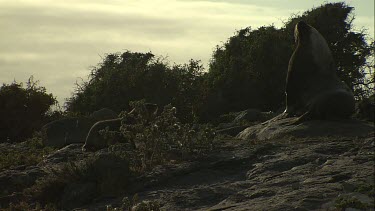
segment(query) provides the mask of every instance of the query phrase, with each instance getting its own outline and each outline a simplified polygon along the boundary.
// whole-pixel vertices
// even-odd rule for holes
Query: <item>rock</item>
[[[85,183],[71,184],[64,188],[61,200],[60,201],[60,206],[66,209],[72,209],[88,203],[92,201],[95,196],[96,196],[97,190],[96,184],[92,182],[89,182]]]
[[[117,114],[109,109],[105,108],[95,112],[88,117],[73,117],[56,120],[47,124],[42,127],[43,144],[46,146],[58,147],[62,147],[74,143],[84,143],[86,139],[88,133],[91,127],[98,121],[115,118],[117,117]]]
[[[229,123],[219,123],[217,127],[216,126],[217,131],[222,130],[229,129],[227,128],[232,128],[238,126],[238,124],[231,122]]]
[[[234,116],[234,117],[230,122],[224,123],[219,123],[216,130],[216,133],[220,134],[224,134],[232,136],[235,136],[244,129],[250,126],[251,125],[267,120],[275,116],[274,113],[270,112],[261,112],[260,110],[256,109],[249,109],[242,111],[229,115],[225,115],[228,116]]]
[[[356,120],[343,120],[333,121],[317,120],[305,122],[295,125],[291,124],[298,118],[285,118],[277,120],[265,122],[265,123],[249,127],[244,130],[237,135],[238,138],[245,139],[252,139],[263,140],[287,137],[287,136],[300,137],[308,137],[331,136],[348,136],[346,137],[365,136],[374,131],[374,125],[367,122]]]
[[[108,152],[100,151],[96,153],[95,152],[95,156],[91,158],[86,162],[87,166],[87,170],[88,174],[85,182],[93,182],[96,186],[96,190],[99,192],[101,196],[113,196],[122,192],[126,191],[126,189],[129,185],[129,181],[131,176],[129,167],[129,163],[128,159]]]
[[[177,164],[170,164],[157,167],[147,174],[136,178],[131,182],[132,186],[131,193],[138,193],[139,201],[157,201],[161,206],[161,210],[246,210],[250,209],[255,210],[332,210],[338,210],[334,203],[326,208],[322,207],[329,202],[335,202],[336,198],[343,192],[343,184],[351,184],[353,190],[359,190],[361,186],[374,187],[374,146],[364,138],[333,138],[286,138],[269,140],[252,145],[246,140],[230,140],[217,143],[218,148],[207,156],[199,160],[190,161]],[[373,196],[365,193],[356,193],[354,196],[364,203],[368,203],[373,206]],[[94,208],[101,205],[95,203],[86,208]],[[120,196],[115,202],[121,200]]]
[[[23,184],[21,188],[13,191],[19,192],[25,186],[32,184],[29,179],[19,176],[29,171],[73,162],[87,167],[80,170],[82,176],[67,185],[61,190],[62,194],[57,203],[59,209],[71,210],[75,209],[100,210],[105,210],[107,205],[117,206],[125,196],[131,198],[137,193],[139,199],[137,203],[142,201],[155,202],[160,205],[160,210],[246,210],[251,209],[258,210],[338,210],[335,202],[339,196],[355,198],[366,206],[373,207],[374,169],[374,139],[372,135],[354,137],[358,133],[352,123],[346,123],[354,129],[344,133],[351,136],[338,137],[334,136],[313,137],[281,136],[276,139],[266,139],[261,141],[234,139],[227,139],[216,142],[214,150],[203,156],[194,158],[178,163],[170,163],[156,166],[149,170],[132,177],[128,159],[119,157],[128,148],[124,145],[114,145],[107,149],[103,149],[96,152],[80,152],[81,143],[69,145],[46,157],[45,162],[37,168],[33,167],[19,167],[11,173],[7,170],[3,171],[0,175],[13,175],[0,183],[1,187],[10,190],[7,195],[0,196],[0,204],[5,208],[16,199],[20,199],[20,196],[11,192],[14,184]],[[345,207],[349,210],[357,207]]]
[[[127,158],[119,155],[117,150],[116,153],[112,153],[102,150],[95,153],[82,153],[85,154],[89,154],[89,156],[78,156],[74,158],[65,159],[70,155],[69,150],[69,146],[72,152],[71,155],[80,148],[74,145],[69,145],[58,152],[46,159],[49,160],[57,160],[51,157],[63,157],[66,162],[62,162],[62,159],[57,159],[59,162],[45,162],[43,166],[47,169],[52,169],[52,182],[56,177],[60,184],[60,189],[61,193],[52,192],[46,194],[53,194],[55,195],[42,195],[46,192],[43,192],[38,196],[40,200],[51,198],[56,201],[57,206],[66,210],[71,210],[75,208],[80,207],[85,204],[90,203],[97,197],[111,197],[127,190],[131,176],[129,166],[129,162]],[[47,174],[46,180],[50,179]]]
[[[66,118],[54,121],[47,124],[42,127],[42,131],[43,143],[46,146],[58,147],[62,147],[72,143],[83,143],[88,132],[91,127],[94,123],[94,120],[84,117],[73,117],[71,118]]]
[[[82,144],[71,144],[69,145],[64,147],[46,156],[43,160],[43,161],[37,165],[43,167],[47,166],[51,166],[66,163],[73,162],[87,158],[89,155],[82,152]]]
[[[247,109],[247,110],[239,112],[238,113],[236,117],[233,121],[234,122],[248,121],[249,122],[262,122],[267,120],[273,117],[274,116],[273,112],[261,112],[260,110],[256,109]]]
[[[107,108],[102,108],[104,109],[101,109],[92,113],[90,116],[90,118],[94,119],[98,121],[103,120],[114,119],[118,117],[118,114],[112,110]]]
[[[248,126],[244,125],[246,126],[234,126],[223,129],[216,130],[216,133],[219,134],[224,134],[232,136],[236,136],[239,132],[243,131],[244,129],[248,127]]]
[[[23,190],[24,188],[29,187],[34,184],[37,179],[45,175],[45,172],[40,168],[36,166],[30,166],[24,169],[15,170],[11,169],[5,170],[0,172],[0,185],[1,189],[0,196],[8,195],[13,193],[14,192],[18,192]]]

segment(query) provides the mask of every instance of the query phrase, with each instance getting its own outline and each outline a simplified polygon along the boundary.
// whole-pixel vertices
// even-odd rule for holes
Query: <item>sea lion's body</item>
[[[299,22],[295,28],[295,37],[297,46],[290,60],[288,70],[286,86],[286,109],[283,115],[288,117],[293,116],[301,116],[300,121],[308,119],[320,119],[343,118],[347,118],[354,113],[355,105],[354,97],[347,85],[338,78],[332,54],[323,36],[314,28],[303,22]]]

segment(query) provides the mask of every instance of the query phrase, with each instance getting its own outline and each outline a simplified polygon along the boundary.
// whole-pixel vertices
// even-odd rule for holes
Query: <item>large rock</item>
[[[216,131],[217,134],[224,134],[226,135],[235,136],[244,129],[248,127],[257,123],[265,121],[275,116],[276,115],[272,112],[261,112],[260,110],[256,109],[250,109],[252,108],[249,109],[231,114],[230,116],[234,116],[228,120],[231,122],[221,123],[217,126]]]
[[[48,155],[44,156],[44,159],[37,165],[40,167],[54,166],[66,163],[75,162],[77,161],[86,159],[89,155],[82,152],[82,143],[77,143],[79,144],[71,144],[64,147],[51,153]]]
[[[371,135],[366,137],[329,137],[285,138],[256,142],[250,142],[246,140],[230,139],[216,143],[216,149],[202,159],[158,166],[146,174],[135,177],[131,184],[130,193],[138,193],[138,201],[155,201],[161,206],[161,210],[268,210],[272,211],[285,210],[356,210],[373,210],[374,204],[374,139]],[[85,209],[92,210],[100,208],[105,210],[105,205],[112,204],[116,206],[123,197],[123,194],[111,202],[92,203]],[[341,200],[343,204],[337,204]]]
[[[54,121],[47,124],[42,127],[43,141],[44,146],[61,147],[74,143],[84,143],[87,135],[91,127],[97,122],[103,120],[116,118],[117,114],[113,111],[109,109],[105,108],[95,112],[88,117],[74,117],[66,118]]]
[[[54,121],[47,124],[42,127],[42,131],[43,143],[45,146],[60,147],[73,143],[83,143],[88,132],[91,127],[95,122],[93,119],[85,117],[74,117],[70,118],[67,118]]]
[[[90,116],[90,118],[94,119],[98,121],[110,119],[114,119],[118,117],[118,114],[112,110],[107,108],[102,108],[104,109],[101,109],[92,113]]]
[[[9,203],[17,201],[20,198],[17,193],[22,192],[26,188],[31,186],[35,183],[37,179],[42,177],[47,173],[40,168],[36,166],[21,166],[20,168],[4,170],[0,172],[0,210],[5,207],[9,206]]]
[[[332,121],[317,120],[305,122],[301,123],[297,125],[293,124],[298,117],[289,118],[279,119],[273,121],[269,121],[262,124],[255,125],[247,128],[238,134],[237,137],[243,139],[251,139],[264,140],[287,137],[289,136],[294,137],[301,137],[299,138],[308,137],[335,136],[348,136],[346,137],[364,136],[374,131],[374,125],[367,122],[356,120],[348,120]]]

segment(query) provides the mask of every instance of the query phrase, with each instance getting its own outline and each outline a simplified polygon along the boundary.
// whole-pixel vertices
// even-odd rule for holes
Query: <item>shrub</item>
[[[26,84],[25,89],[22,83],[14,82],[10,84],[3,84],[0,88],[0,142],[10,141],[11,142],[19,142],[23,141],[27,138],[31,137],[33,133],[41,128],[48,118],[48,112],[53,104],[54,106],[57,102],[52,94],[48,94],[43,86],[38,86],[38,81],[34,81],[32,75]]]
[[[132,107],[141,112],[134,112],[130,113],[124,112],[120,114],[123,119],[120,131],[125,138],[135,144],[138,158],[141,162],[140,169],[146,169],[151,168],[156,165],[174,160],[184,159],[190,156],[201,155],[211,150],[215,134],[213,130],[209,125],[193,126],[187,123],[181,123],[176,116],[176,108],[170,105],[165,106],[162,112],[154,117],[150,118],[150,115],[144,109],[144,101],[131,102]],[[131,118],[133,124],[128,124]]]
[[[160,58],[156,58],[152,53],[139,53],[127,51],[126,52],[110,54],[106,55],[102,62],[92,69],[89,77],[89,81],[78,84],[72,97],[68,99],[66,105],[67,111],[85,114],[90,113],[101,108],[106,107],[118,112],[124,110],[128,110],[129,102],[144,99],[148,102],[163,106],[171,103],[179,109],[178,115],[181,120],[186,121],[193,121],[201,102],[201,97],[203,96],[201,87],[203,83],[202,77],[203,73],[203,68],[199,61],[190,60],[188,64],[170,66],[167,61]]]

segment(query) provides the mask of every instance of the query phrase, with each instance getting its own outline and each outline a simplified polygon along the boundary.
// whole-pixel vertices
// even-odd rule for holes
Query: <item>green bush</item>
[[[3,84],[0,88],[0,142],[19,142],[23,141],[27,138],[30,138],[35,131],[39,130],[44,123],[50,118],[50,113],[49,113],[51,106],[56,104],[57,102],[53,95],[47,93],[45,88],[41,86],[38,86],[38,81],[34,81],[32,76],[30,77],[24,88],[22,83],[14,82],[10,84]]]
[[[67,101],[66,105],[67,111],[87,114],[105,107],[110,108],[118,112],[129,109],[128,105],[130,101],[145,99],[148,102],[163,106],[171,103],[179,109],[178,117],[184,121],[193,121],[195,117],[195,113],[201,102],[201,92],[203,69],[202,65],[197,61],[192,60],[187,64],[170,66],[167,62],[157,58],[151,53],[135,53],[127,51],[123,53],[108,54],[98,66],[93,68],[89,77],[89,81],[82,84],[77,84],[76,90],[71,98]]]

